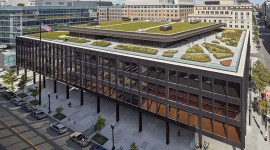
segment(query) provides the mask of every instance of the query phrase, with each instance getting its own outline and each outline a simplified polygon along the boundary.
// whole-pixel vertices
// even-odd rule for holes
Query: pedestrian
[[[56,99],[58,99],[58,95],[56,95]]]
[[[178,131],[178,135],[180,138],[180,128]]]
[[[69,102],[68,105],[71,109],[71,102]]]

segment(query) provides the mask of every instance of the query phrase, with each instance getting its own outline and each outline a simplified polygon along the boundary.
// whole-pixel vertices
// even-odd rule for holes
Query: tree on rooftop
[[[6,73],[5,71],[5,74],[0,76],[0,78],[2,78],[4,83],[9,85],[9,90],[12,91],[14,90],[14,81],[15,83],[18,79],[17,76],[16,76],[14,71],[10,70],[9,69]]]

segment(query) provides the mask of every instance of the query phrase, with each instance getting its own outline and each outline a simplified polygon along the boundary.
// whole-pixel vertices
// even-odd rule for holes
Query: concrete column
[[[170,122],[166,121],[166,144],[168,145],[170,142],[170,134],[169,123]]]
[[[70,86],[66,85],[66,99],[69,99],[69,87]]]
[[[43,88],[46,88],[46,78],[43,74]]]
[[[100,96],[97,96],[97,113],[100,113]]]
[[[41,105],[41,85],[42,83],[41,78],[41,74],[39,74],[39,89],[38,87],[39,93],[39,105]]]
[[[54,93],[57,93],[57,82],[58,81],[54,80]]]
[[[83,104],[83,90],[81,88],[80,93],[80,100],[82,106]]]
[[[139,132],[142,132],[142,112],[140,110],[139,115]]]
[[[27,69],[25,67],[24,72],[24,73],[27,78]]]
[[[33,70],[33,82],[35,85],[36,81],[36,74]]]
[[[119,122],[119,103],[116,103],[116,122]]]

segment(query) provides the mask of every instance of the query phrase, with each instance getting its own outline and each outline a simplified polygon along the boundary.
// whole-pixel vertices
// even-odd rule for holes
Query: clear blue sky
[[[252,2],[254,4],[261,4],[265,1],[267,0],[250,0],[250,2]]]

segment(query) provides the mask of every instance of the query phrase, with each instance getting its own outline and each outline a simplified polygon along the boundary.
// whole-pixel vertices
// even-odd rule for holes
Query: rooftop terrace
[[[216,23],[212,23],[206,22],[208,23],[203,22],[195,24],[192,24],[188,22],[162,22],[142,21],[123,21],[115,20],[117,21],[102,22],[98,25],[93,26],[89,26],[86,24],[75,26],[72,27],[79,28],[95,29],[102,30],[111,30],[115,31],[134,32],[141,32],[155,34],[173,34],[198,28],[214,25]],[[160,31],[158,27],[163,26],[166,25],[172,26],[172,30],[166,31]]]
[[[49,40],[61,44],[65,44],[79,47],[88,48],[92,50],[100,51],[108,53],[114,53],[147,59],[152,59],[156,61],[162,61],[168,63],[172,63],[178,65],[185,65],[189,67],[196,67],[202,69],[208,68],[213,69],[217,72],[224,71],[232,73],[236,73],[244,67],[240,65],[241,60],[245,61],[245,55],[243,56],[242,51],[245,45],[247,31],[237,30],[231,30],[219,29],[212,32],[202,34],[199,36],[195,36],[176,43],[166,48],[161,48],[147,47],[139,45],[124,44],[119,42],[112,39],[106,39],[100,40],[71,37],[67,34],[70,32],[52,32],[42,33],[43,40]],[[33,34],[26,37],[33,38],[38,38],[40,34]],[[99,26],[104,26],[104,28],[110,27],[107,21],[106,25],[102,24]],[[121,22],[113,22],[116,24]]]

